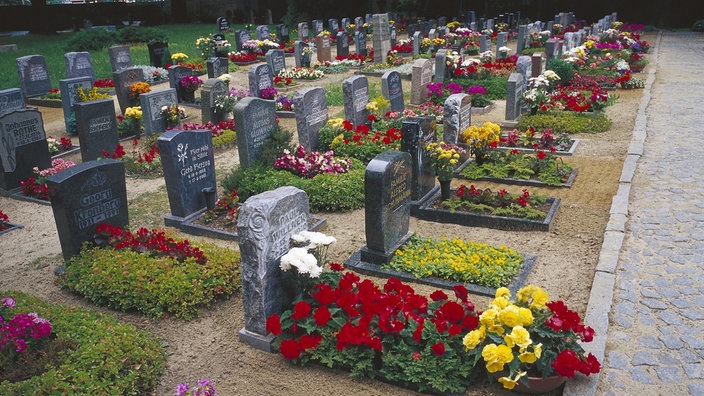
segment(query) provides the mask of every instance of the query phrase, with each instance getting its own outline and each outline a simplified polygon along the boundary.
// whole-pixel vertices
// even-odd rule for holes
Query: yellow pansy
[[[519,379],[527,374],[524,370],[523,372],[516,373],[518,374],[514,378],[506,377],[502,377],[498,379],[499,382],[503,384],[504,388],[507,389],[512,390],[517,384]]]

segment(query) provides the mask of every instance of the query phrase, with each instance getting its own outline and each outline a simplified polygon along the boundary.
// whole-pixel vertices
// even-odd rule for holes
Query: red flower
[[[455,324],[454,324],[450,326],[448,330],[448,334],[451,336],[456,336],[463,333],[464,332],[464,328],[463,325]]]
[[[416,342],[420,342],[421,341],[421,337],[424,327],[424,317],[423,319],[422,317],[415,320],[419,323],[416,329],[413,333],[413,338]]]
[[[266,330],[276,336],[282,333],[280,319],[279,315],[275,314],[270,316],[267,320],[266,325]]]
[[[546,158],[547,156],[548,155],[544,152],[545,151],[539,150],[536,155],[539,160],[542,160]]]
[[[448,299],[448,296],[444,292],[440,290],[437,290],[431,294],[430,297],[433,301],[443,301]]]
[[[458,299],[464,302],[467,302],[468,296],[468,292],[466,288],[462,285],[456,285],[452,288],[455,294]],[[464,188],[464,185],[460,186]]]
[[[312,296],[322,305],[327,305],[333,303],[336,299],[336,295],[333,290],[331,286],[324,283],[318,285],[318,291]]]
[[[475,329],[477,328],[479,323],[479,319],[478,316],[474,315],[468,315],[470,314],[466,315],[463,321],[463,325],[465,329],[470,331]]]
[[[434,354],[438,356],[440,356],[444,354],[445,352],[445,344],[441,342],[439,342],[431,346],[431,348]]]
[[[415,360],[420,360],[421,358],[421,354],[417,351],[416,351],[412,354],[412,358]]]
[[[344,266],[342,264],[330,262],[329,265],[332,271],[342,271],[344,270]]]
[[[574,378],[578,369],[582,366],[582,362],[577,355],[575,351],[571,350],[565,350],[559,353],[551,365],[557,374],[563,376],[570,378]]]
[[[294,359],[299,357],[301,352],[300,346],[296,340],[282,340],[280,347],[280,352],[285,358],[290,359]]]
[[[323,326],[327,324],[331,317],[331,315],[329,309],[325,306],[321,306],[315,311],[314,316],[315,321],[317,326]]]
[[[299,339],[298,345],[301,351],[304,351],[318,346],[323,336],[317,335],[304,335]]]
[[[291,318],[295,320],[299,320],[308,317],[311,311],[311,307],[309,303],[305,301],[298,301],[294,306],[294,311],[291,316]]]
[[[439,308],[437,314],[438,318],[441,318],[447,320],[452,323],[456,323],[461,321],[465,315],[464,309],[461,305],[457,303],[452,301],[448,301]]]
[[[579,370],[581,372],[586,375],[595,374],[600,372],[601,367],[599,362],[597,358],[593,354],[589,353],[586,358],[586,361],[582,361],[582,365]]]
[[[368,117],[368,121],[373,122],[377,121],[378,120],[377,118],[374,114],[370,114]]]

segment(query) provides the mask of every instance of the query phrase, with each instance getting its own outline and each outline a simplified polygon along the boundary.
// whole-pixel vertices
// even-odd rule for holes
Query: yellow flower
[[[542,344],[538,344],[533,346],[533,351],[529,352],[526,347],[521,347],[520,353],[518,357],[520,362],[532,364],[540,358],[542,351]]]
[[[529,332],[521,326],[517,326],[512,329],[511,334],[505,336],[504,340],[509,347],[514,347],[512,346],[517,345],[522,348],[526,347],[532,343]]]
[[[490,308],[483,312],[480,316],[480,320],[479,320],[481,324],[488,327],[494,325],[495,321],[498,316],[498,310],[494,309],[495,308]]]
[[[482,357],[486,363],[486,367],[489,372],[492,373],[503,370],[505,364],[510,363],[514,358],[511,350],[512,349],[505,345],[487,344],[482,351]]]
[[[503,384],[504,388],[507,389],[512,390],[517,384],[519,379],[527,374],[526,372],[519,372],[513,379],[509,377],[502,377],[498,379],[499,382]]]
[[[497,289],[495,295],[496,298],[502,297],[506,297],[510,298],[510,291],[508,288],[504,287],[501,287]]]
[[[491,305],[500,310],[508,306],[510,302],[508,299],[501,297],[498,298],[495,298],[492,303],[493,304]]]
[[[471,331],[465,335],[463,339],[463,343],[466,348],[466,351],[476,348],[479,344],[485,340],[486,334],[485,328],[486,327],[482,326],[477,329]]]
[[[533,315],[531,310],[527,308],[521,307],[519,307],[519,315],[521,323],[521,325],[525,327],[531,325],[533,322]]]
[[[516,326],[519,326],[522,322],[520,318],[519,310],[517,306],[510,304],[501,310],[499,314],[499,321],[504,325],[512,328]]]

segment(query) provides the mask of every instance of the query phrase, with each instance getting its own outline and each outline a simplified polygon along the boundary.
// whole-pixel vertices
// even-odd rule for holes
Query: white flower
[[[560,79],[560,77],[552,70],[546,70],[541,74],[550,81],[555,81]]]
[[[327,246],[332,244],[336,242],[336,238],[324,234],[319,232],[307,231],[303,231],[296,235],[303,236],[310,244],[318,246]],[[320,160],[322,161],[323,159],[321,156]]]
[[[505,53],[507,54],[512,50],[509,47],[503,46],[499,48],[499,52],[501,53]]]
[[[228,83],[231,81],[232,77],[230,74],[225,73],[217,77],[218,80]]]
[[[298,248],[294,247],[281,257],[280,267],[282,271],[286,271],[293,267],[297,269],[300,274],[311,274],[311,278],[319,276],[317,261],[313,255],[309,253],[307,248]],[[312,276],[313,273],[318,273],[318,275]]]

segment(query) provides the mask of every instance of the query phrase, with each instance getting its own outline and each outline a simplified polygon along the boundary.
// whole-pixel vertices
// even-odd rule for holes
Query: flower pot
[[[557,389],[565,383],[567,378],[565,377],[556,375],[544,378],[540,377],[527,377],[518,381],[517,385],[513,390],[517,392],[533,394],[539,394],[549,392]]]
[[[630,66],[631,72],[638,73],[642,72],[644,70],[645,66],[646,65],[637,65],[631,64]]]
[[[439,180],[441,189],[441,198],[442,200],[446,200],[450,198],[451,192],[451,180]]]

